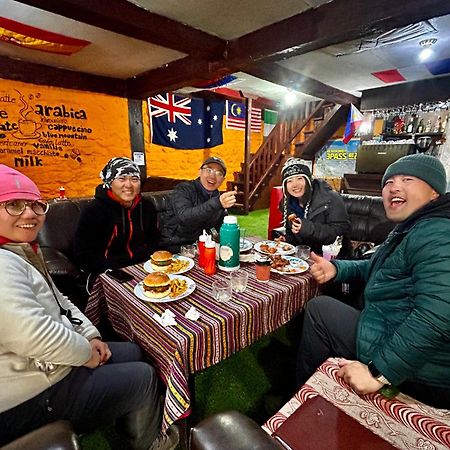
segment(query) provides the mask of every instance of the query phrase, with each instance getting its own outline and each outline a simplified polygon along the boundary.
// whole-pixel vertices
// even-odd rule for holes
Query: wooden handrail
[[[321,109],[326,102],[323,100],[316,104],[306,118],[301,117],[295,120],[278,122],[266,140],[259,149],[253,156],[249,164],[248,177],[244,177],[244,188],[248,193],[249,202],[256,194],[269,175],[280,162],[290,144]]]

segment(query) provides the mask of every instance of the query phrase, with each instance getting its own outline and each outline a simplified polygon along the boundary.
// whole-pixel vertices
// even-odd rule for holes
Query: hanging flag
[[[230,129],[241,130],[245,130],[246,110],[246,105],[243,103],[235,102],[227,100],[226,128]],[[261,109],[257,108],[251,108],[251,132],[261,132],[261,120],[262,114]]]
[[[214,147],[223,143],[222,126],[224,110],[224,102],[190,98],[169,93],[165,93],[148,99],[152,130],[152,143],[178,149],[197,149]]]
[[[0,17],[0,41],[9,43],[26,48],[64,55],[68,56],[81,50],[85,47],[90,44],[90,42],[47,31],[2,17]]]
[[[265,137],[268,136],[275,126],[277,122],[278,118],[278,112],[273,110],[265,109],[264,110],[264,130],[263,134]]]
[[[347,144],[360,126],[363,120],[363,114],[352,104],[349,112],[346,126],[343,139],[343,144]]]

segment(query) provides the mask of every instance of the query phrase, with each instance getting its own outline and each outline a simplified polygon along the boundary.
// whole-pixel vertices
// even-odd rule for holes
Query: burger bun
[[[162,272],[154,272],[149,274],[144,278],[143,283],[143,289],[144,295],[150,298],[163,298],[169,295],[171,290],[171,281],[169,277],[166,273]]]

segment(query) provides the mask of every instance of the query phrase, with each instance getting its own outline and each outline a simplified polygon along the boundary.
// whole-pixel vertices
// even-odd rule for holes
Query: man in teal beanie
[[[322,361],[331,356],[342,357],[338,374],[359,393],[365,394],[377,391],[387,385],[395,385],[402,391],[430,405],[450,409],[450,194],[445,193],[447,184],[445,168],[437,158],[422,153],[402,157],[388,167],[382,179],[382,198],[387,217],[397,225],[370,260],[334,260],[330,262],[314,254],[311,273],[320,284],[333,279],[342,282],[362,281],[366,283],[364,294],[364,307],[361,311],[327,296],[316,297],[307,304],[298,358],[297,377],[300,384],[304,383]]]

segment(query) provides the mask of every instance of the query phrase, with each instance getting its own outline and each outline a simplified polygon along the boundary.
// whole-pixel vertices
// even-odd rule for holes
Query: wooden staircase
[[[323,101],[305,103],[288,118],[281,118],[272,131],[257,151],[241,164],[241,172],[234,172],[234,180],[227,183],[227,190],[237,189],[237,202],[234,208],[245,214],[252,210],[254,204],[259,197],[264,188],[268,186],[271,178],[279,172],[279,167],[287,156],[295,156],[310,160],[314,159],[315,155],[345,121],[349,110],[349,105],[335,105],[329,102]]]

